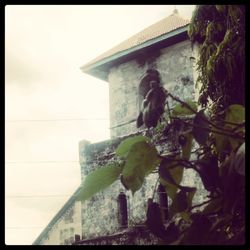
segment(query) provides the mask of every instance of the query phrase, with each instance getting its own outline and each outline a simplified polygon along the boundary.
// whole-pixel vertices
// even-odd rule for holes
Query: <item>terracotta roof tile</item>
[[[117,53],[130,49],[146,42],[152,39],[154,39],[160,36],[168,33],[172,31],[185,26],[189,24],[191,22],[188,20],[181,18],[178,13],[174,12],[173,14],[161,20],[141,31],[123,42],[119,44],[113,48],[102,54],[93,60],[81,67],[84,70],[85,67],[87,67],[104,59],[114,55]]]

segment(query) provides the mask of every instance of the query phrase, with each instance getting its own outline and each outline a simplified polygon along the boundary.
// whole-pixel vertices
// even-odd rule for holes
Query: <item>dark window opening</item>
[[[159,184],[157,191],[158,195],[159,205],[162,212],[162,216],[164,221],[168,220],[169,215],[168,212],[168,197],[164,187],[162,184]]]
[[[127,200],[126,196],[123,192],[120,192],[119,196],[118,194],[118,220],[120,229],[129,227],[128,226],[128,217],[127,204]]]

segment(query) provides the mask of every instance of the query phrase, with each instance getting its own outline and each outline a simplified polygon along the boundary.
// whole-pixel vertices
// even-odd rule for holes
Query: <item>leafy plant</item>
[[[159,181],[172,201],[169,210],[170,217],[167,226],[162,219],[160,205],[154,201],[154,196],[147,197],[148,203],[146,224],[150,230],[167,244],[174,245],[205,244],[244,244],[245,218],[245,112],[243,96],[241,92],[244,81],[244,63],[242,52],[244,46],[244,6],[218,5],[208,5],[204,6],[198,6],[194,12],[189,31],[191,42],[200,44],[199,52],[198,69],[200,75],[198,79],[202,84],[199,101],[200,107],[191,100],[183,101],[168,92],[166,102],[170,99],[176,103],[170,110],[168,104],[164,114],[165,120],[156,129],[158,140],[168,133],[171,137],[164,143],[178,142],[177,152],[166,155],[159,152],[156,147],[154,135],[148,137],[140,135],[128,138],[119,145],[115,152],[117,157],[122,160],[123,164],[114,163],[96,170],[87,176],[79,196],[79,200],[85,200],[119,179],[126,189],[131,190],[132,195],[141,188],[146,177],[153,172],[158,174],[157,185]],[[193,205],[193,199],[197,188],[181,185],[184,175],[184,169],[191,169],[196,171],[209,195],[203,202]],[[198,146],[194,151],[194,140]],[[240,69],[234,66],[239,63]],[[171,129],[176,133],[169,133]],[[236,83],[239,89],[235,90]]]

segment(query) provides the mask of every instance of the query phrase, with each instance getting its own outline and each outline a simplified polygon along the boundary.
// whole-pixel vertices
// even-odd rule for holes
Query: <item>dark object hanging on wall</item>
[[[118,220],[120,228],[120,229],[127,228],[128,226],[128,217],[127,204],[127,200],[126,196],[123,192],[120,192],[119,196],[118,194]]]

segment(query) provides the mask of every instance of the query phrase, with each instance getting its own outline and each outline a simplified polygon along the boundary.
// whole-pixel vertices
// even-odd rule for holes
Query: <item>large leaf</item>
[[[171,205],[169,210],[169,214],[171,218],[176,214],[184,211],[188,208],[188,204],[187,199],[186,192],[182,190],[180,190],[176,195]]]
[[[128,153],[133,145],[139,142],[143,142],[149,141],[149,138],[144,136],[139,135],[139,136],[130,137],[121,142],[119,146],[118,146],[116,150],[116,154],[121,157],[126,157]]]
[[[156,148],[145,141],[140,141],[138,142],[133,144],[130,149],[125,160],[125,164],[122,172],[123,180],[123,184],[134,193],[135,191],[139,190],[142,185],[145,176],[146,176],[156,168],[160,162]]]
[[[208,120],[204,113],[204,110],[200,110],[196,115],[193,122],[194,125],[193,130],[192,132],[195,139],[200,145],[206,145],[206,143],[208,139],[209,133],[209,125],[207,121]]]
[[[179,165],[177,165],[179,156],[178,156],[176,160],[168,161],[166,161],[162,162],[161,167],[161,169],[159,173],[160,177],[160,183],[165,187],[167,195],[173,200],[178,190],[178,188],[175,184],[179,185],[182,180],[183,174],[183,167],[182,167]],[[166,171],[163,169],[166,168]]]
[[[131,190],[132,194],[134,195],[135,192],[141,188],[144,181],[144,177],[142,176],[138,176],[134,175],[136,176],[131,176],[125,177],[121,176],[121,182],[127,190]]]
[[[241,105],[237,104],[232,104],[234,105],[230,105],[226,110],[225,115],[226,113],[225,120],[225,121],[233,123],[235,123],[239,124],[245,121],[245,107]],[[234,126],[233,124],[232,126]]]
[[[245,129],[244,126],[240,126],[237,130],[237,124],[238,125],[242,124],[245,120],[245,110],[244,106],[236,104],[232,105],[230,105],[225,111],[225,119],[224,117],[225,124],[222,128],[222,130],[216,129],[218,128],[213,128],[214,131],[219,132],[219,133],[213,133],[215,140],[215,142],[216,148],[219,153],[226,149],[230,145],[232,149],[233,150],[237,149],[239,145],[243,143],[243,139],[234,138],[229,136],[218,134],[221,132],[224,132],[223,129],[230,130],[230,129],[234,129],[236,128],[235,132],[243,134],[245,133]]]
[[[161,162],[161,164],[160,164],[158,172],[159,172],[159,176],[165,180],[167,182],[176,186],[177,187],[179,187],[179,184],[177,184],[172,176],[169,171],[168,166],[170,166],[174,165],[176,161],[168,158],[164,158]]]
[[[171,114],[172,116],[173,117],[185,115],[191,115],[195,113],[185,105],[180,103],[181,104],[177,104],[173,109]],[[195,111],[197,111],[197,103],[191,100],[187,100],[186,102],[188,106],[192,108]]]
[[[237,124],[240,124],[244,122],[245,120],[245,110],[244,106],[236,104],[232,105],[231,105],[226,109],[225,114],[225,121]],[[239,145],[243,143],[243,140],[230,137],[228,139],[231,146],[234,151]],[[242,126],[235,130],[239,133],[244,134],[245,132],[245,128],[246,127]],[[226,128],[232,129],[236,127],[238,125],[226,124],[225,127]]]
[[[212,129],[216,132],[214,132],[212,133],[215,140],[215,146],[218,153],[220,153],[228,149],[230,144],[229,141],[229,137],[221,134],[219,133],[223,131],[215,128]]]
[[[170,217],[173,217],[175,214],[184,212],[185,211],[192,206],[192,202],[194,195],[196,191],[196,188],[189,187],[185,187],[185,189],[180,190],[176,195],[170,207],[169,214],[170,212]]]
[[[188,133],[182,136],[185,136],[186,139],[185,144],[181,145],[182,149],[182,158],[186,160],[189,160],[191,153],[192,148],[193,136],[191,132],[189,133]]]
[[[86,177],[84,181],[81,189],[78,195],[77,196],[77,200],[81,200],[82,201],[86,200],[91,197],[98,192],[105,189],[117,180],[122,171],[122,167],[120,165],[114,164],[111,164],[104,166],[96,170],[95,170],[88,175]]]

